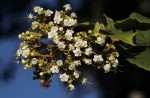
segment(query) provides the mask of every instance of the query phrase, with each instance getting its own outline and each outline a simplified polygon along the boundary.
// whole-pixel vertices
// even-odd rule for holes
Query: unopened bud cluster
[[[119,55],[116,49],[116,48],[111,42],[107,36],[99,32],[94,32],[94,30],[76,31],[74,31],[74,28],[78,25],[77,21],[77,17],[75,13],[70,13],[68,12],[72,9],[69,4],[63,5],[64,9],[65,10],[57,11],[57,10],[54,12],[50,10],[45,10],[45,9],[38,6],[34,6],[34,14],[29,13],[28,17],[31,22],[31,30],[24,32],[18,36],[19,38],[23,40],[17,52],[17,56],[18,62],[25,64],[24,70],[33,68],[34,70],[33,74],[34,74],[33,80],[34,79],[40,79],[41,81],[41,86],[48,87],[50,86],[51,78],[54,74],[59,74],[59,77],[62,82],[66,85],[67,85],[67,90],[72,91],[75,89],[74,83],[79,81],[84,85],[89,82],[87,82],[87,78],[83,77],[80,68],[80,66],[94,66],[99,69],[103,69],[105,71],[103,72],[108,72],[112,69],[115,69],[119,63],[117,57],[118,59]]]

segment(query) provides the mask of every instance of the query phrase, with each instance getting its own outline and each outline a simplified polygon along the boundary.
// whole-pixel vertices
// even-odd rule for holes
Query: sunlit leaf
[[[116,28],[114,27],[114,23],[113,19],[110,18],[106,15],[104,15],[106,19],[107,23],[107,24],[106,28],[110,31],[116,31]]]
[[[110,37],[115,39],[121,40],[123,42],[127,44],[129,44],[133,46],[135,46],[135,44],[133,43],[133,38],[135,36],[135,33],[133,33],[131,31],[130,32],[125,32],[123,33],[123,31],[122,32],[120,32],[120,34],[110,35]],[[118,33],[119,33],[119,32]]]
[[[99,22],[97,22],[95,23],[94,32],[99,32],[100,28],[100,26]]]

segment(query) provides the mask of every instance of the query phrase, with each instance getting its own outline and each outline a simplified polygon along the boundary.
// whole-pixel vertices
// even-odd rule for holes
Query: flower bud
[[[27,62],[27,61],[23,59],[22,62],[23,64]]]
[[[27,30],[26,34],[30,34],[29,30],[28,32]]]
[[[59,31],[63,31],[63,27],[59,27]]]
[[[30,37],[25,38],[28,40],[30,40]]]
[[[68,85],[67,89],[70,91],[76,90],[75,89],[74,85],[70,84],[71,85]]]
[[[44,64],[41,63],[39,63],[38,66],[40,67]]]
[[[40,83],[44,83],[44,80],[41,80]]]
[[[35,36],[31,35],[30,34],[30,38],[33,38]]]
[[[92,30],[88,30],[88,33],[91,34],[92,32]]]
[[[42,76],[44,75],[44,72],[40,72],[39,75]]]
[[[18,38],[22,38],[22,35],[20,34],[19,33]]]
[[[34,56],[36,54],[32,52],[31,55],[32,56]]]

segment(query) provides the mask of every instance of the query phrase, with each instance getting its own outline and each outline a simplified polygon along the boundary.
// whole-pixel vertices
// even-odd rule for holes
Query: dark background
[[[26,16],[26,15],[31,12],[34,5],[41,6],[45,8],[49,8],[53,10],[57,9],[61,9],[65,3],[69,3],[72,5],[73,11],[77,13],[79,22],[83,22],[87,21],[96,22],[96,21],[105,22],[103,15],[103,13],[108,14],[106,15],[116,20],[124,19],[128,17],[131,12],[137,12],[141,14],[150,18],[150,0],[1,0],[0,5],[0,98],[150,98],[150,72],[144,70],[134,65],[129,64],[126,62],[121,62],[126,66],[120,66],[117,73],[109,72],[111,73],[105,74],[100,71],[98,71],[93,68],[84,69],[84,74],[89,78],[89,82],[93,83],[86,86],[77,85],[76,91],[71,93],[66,96],[66,89],[55,74],[52,85],[49,89],[47,89],[40,87],[39,81],[32,81],[32,70],[26,71],[23,70],[23,65],[18,65],[14,62],[15,60],[15,54],[17,50],[20,41],[17,37],[19,33],[20,33],[29,29],[30,25]]]

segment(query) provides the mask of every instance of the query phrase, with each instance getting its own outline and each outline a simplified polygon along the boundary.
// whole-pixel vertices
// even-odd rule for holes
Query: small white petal
[[[93,61],[96,62],[102,62],[103,60],[102,56],[100,55],[94,55]]]
[[[62,66],[63,65],[63,61],[61,60],[57,60],[56,64],[59,66]]]
[[[78,57],[82,55],[82,50],[81,52],[80,48],[75,48],[77,49],[73,50],[73,54],[74,53],[76,57]]]
[[[54,19],[54,23],[59,24],[60,24],[60,22],[64,19],[61,17],[61,13],[57,11],[55,13]]]
[[[71,10],[72,9],[70,5],[71,4],[67,4],[63,6],[65,9],[65,11]]]
[[[44,11],[45,16],[51,16],[53,13],[53,11],[49,10],[45,10],[47,11]]]
[[[75,78],[79,78],[79,76],[80,72],[78,71],[74,71],[73,76],[74,74]]]
[[[90,55],[93,53],[92,50],[92,48],[90,47],[85,49],[85,54],[89,56]]]
[[[62,82],[67,82],[69,78],[69,74],[68,76],[65,72],[64,74],[62,74],[61,73],[60,78]]]
[[[92,60],[90,59],[84,58],[83,60],[85,64],[89,65],[92,64]]]
[[[59,69],[57,65],[53,65],[50,69],[52,73],[59,73]]]
[[[109,64],[105,64],[104,67],[104,69],[106,73],[110,71],[111,65]]]
[[[33,58],[31,62],[33,65],[36,65],[38,61],[36,58]]]
[[[81,82],[83,84],[81,85],[86,85],[87,83],[87,78],[83,78]]]
[[[70,27],[75,25],[76,23],[77,25],[77,20],[72,18],[68,18],[70,19],[64,19],[64,25]]]
[[[59,42],[58,44],[58,48],[62,50],[63,49],[67,46],[63,43],[65,42]]]
[[[67,88],[70,92],[71,91],[75,90],[75,86],[71,84],[69,84]]]

